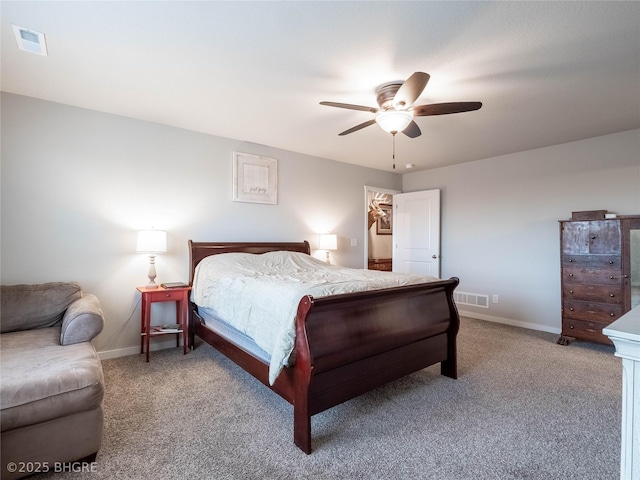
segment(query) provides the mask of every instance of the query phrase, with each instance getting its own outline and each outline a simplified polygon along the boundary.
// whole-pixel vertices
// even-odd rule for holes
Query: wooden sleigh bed
[[[269,365],[245,350],[206,323],[193,302],[189,309],[189,344],[193,348],[195,335],[211,345],[293,405],[294,413],[294,443],[307,454],[311,453],[311,416],[399,378],[435,364],[441,363],[441,374],[457,379],[456,337],[459,329],[459,317],[453,299],[453,292],[460,281],[454,278],[415,285],[314,298],[307,295],[300,299],[295,320],[295,335],[292,366],[283,369],[273,384],[269,384]],[[189,239],[190,267],[190,284],[193,285],[195,268],[206,257],[223,253],[240,252],[259,254],[276,251],[289,251],[310,254],[309,243],[224,243],[194,242]]]

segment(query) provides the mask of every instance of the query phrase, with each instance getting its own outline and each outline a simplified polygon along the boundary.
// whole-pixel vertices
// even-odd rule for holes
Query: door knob
[[[437,255],[432,255],[432,259],[437,259],[438,258]]]

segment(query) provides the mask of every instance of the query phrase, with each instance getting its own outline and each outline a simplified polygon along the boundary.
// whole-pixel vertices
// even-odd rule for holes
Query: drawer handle
[[[612,293],[608,295],[611,297],[612,298],[616,297],[615,296],[615,294]]]
[[[574,311],[574,308],[572,307],[571,306],[570,311]]]
[[[569,259],[568,262],[571,263],[575,260],[572,259]]]
[[[611,276],[610,275],[610,279],[614,279],[617,277]]]
[[[610,313],[610,317],[615,317],[615,314],[614,313]]]
[[[165,297],[167,297],[167,298],[171,296],[171,295],[167,293],[166,295],[165,293]]]
[[[592,240],[595,240],[596,238],[595,234],[594,236],[593,234],[591,237]]]
[[[569,326],[570,329],[574,329],[574,326],[572,325]]]
[[[610,260],[609,263],[611,266],[614,262]]]
[[[570,277],[574,277],[574,274],[570,273],[569,276]]]
[[[569,293],[572,294],[575,292],[573,290],[569,290]]]

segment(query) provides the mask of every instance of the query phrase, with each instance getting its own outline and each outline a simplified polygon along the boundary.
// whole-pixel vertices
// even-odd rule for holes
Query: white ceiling
[[[421,169],[459,163],[640,128],[640,2],[182,2],[1,2],[1,86],[4,91],[390,171],[393,138],[375,125],[339,138],[338,133],[372,118],[372,113],[319,106],[320,100],[376,106],[374,88],[386,82],[405,79],[415,71],[428,72],[432,78],[415,105],[454,101],[483,101],[480,111],[445,116],[421,117],[416,120],[424,134],[414,140],[398,134],[396,145],[397,172],[404,173],[407,162]],[[45,33],[50,56],[44,57],[17,50],[11,24]]]

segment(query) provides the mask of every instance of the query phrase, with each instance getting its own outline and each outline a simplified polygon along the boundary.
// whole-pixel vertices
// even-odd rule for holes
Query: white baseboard
[[[524,322],[506,318],[489,315],[473,312],[459,310],[459,315],[461,316],[488,321],[503,324],[534,330],[542,331],[555,334],[561,334],[561,328],[548,327],[541,325],[528,322]]]
[[[105,360],[115,358],[132,355],[140,355],[140,346],[135,346],[133,347],[129,347],[118,349],[98,352],[98,355],[101,360]],[[176,341],[174,339],[161,342],[155,342],[150,344],[150,352],[166,349],[176,348]],[[182,342],[180,342],[180,346],[182,346]]]

